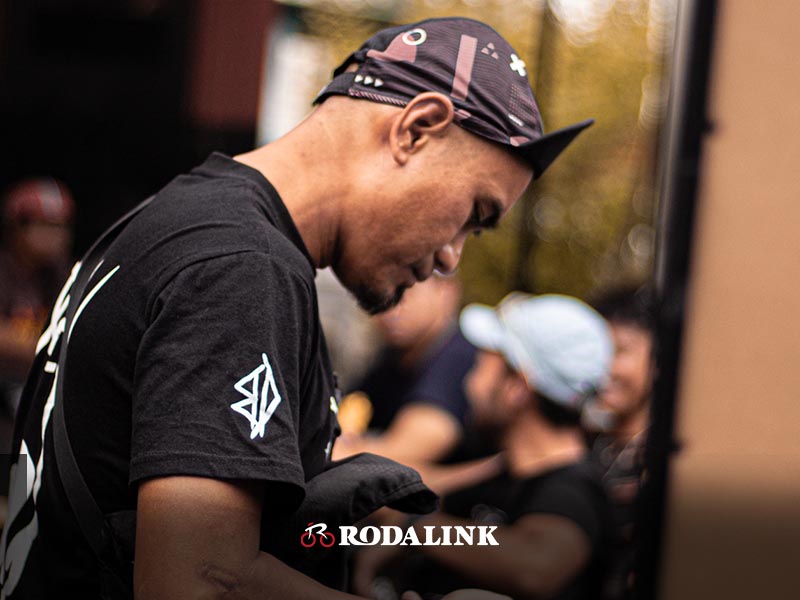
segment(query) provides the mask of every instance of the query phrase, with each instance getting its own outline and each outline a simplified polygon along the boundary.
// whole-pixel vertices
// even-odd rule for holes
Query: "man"
[[[43,338],[18,429],[19,460],[12,468],[13,487],[4,547],[4,595],[11,599],[36,596],[100,597],[102,576],[86,542],[94,530],[83,522],[84,537],[62,489],[51,438],[69,432],[78,468],[101,511],[109,517],[136,508],[133,590],[142,599],[230,596],[242,598],[345,598],[262,551],[301,502],[307,482],[316,480],[326,466],[336,432],[336,391],[318,318],[313,281],[315,269],[328,266],[369,312],[381,312],[397,302],[406,288],[438,271],[454,271],[467,235],[493,225],[587,122],[543,137],[538,112],[520,60],[498,33],[475,21],[444,18],[386,30],[371,38],[338,69],[310,116],[283,138],[234,159],[216,154],[188,175],[177,178],[134,216],[92,265],[85,293],[69,325],[60,319],[72,301],[67,284]],[[69,352],[64,366],[56,351],[67,338]],[[56,401],[61,369],[65,367],[62,402]],[[491,43],[494,55],[480,52]]]
[[[423,546],[415,548],[428,560],[416,560],[400,580],[421,592],[444,593],[462,586],[475,585],[522,600],[529,598],[596,598],[610,516],[599,476],[585,458],[586,450],[579,425],[581,407],[605,381],[613,351],[607,326],[598,314],[575,298],[556,295],[530,296],[514,293],[494,308],[476,305],[465,308],[460,323],[466,337],[481,350],[466,383],[476,422],[495,432],[506,461],[501,471],[488,479],[445,496],[441,513],[418,518],[413,527],[422,535],[429,525],[498,525],[494,533],[498,546]],[[368,588],[381,557],[379,551],[376,558],[367,554],[357,570],[357,581],[362,591]]]
[[[592,441],[592,458],[601,466],[608,495],[614,508],[615,534],[614,560],[604,590],[604,598],[615,599],[627,597],[631,593],[634,553],[635,502],[638,496],[644,471],[644,448],[648,425],[653,376],[652,350],[653,344],[652,298],[648,287],[621,287],[607,292],[592,303],[608,321],[615,347],[609,381],[598,397],[598,407],[610,417],[610,425]]]
[[[409,568],[401,581],[425,592],[445,593],[458,587],[474,585],[520,598],[594,598],[599,590],[600,574],[609,516],[599,476],[586,460],[582,433],[579,426],[581,407],[605,381],[613,349],[607,326],[598,314],[576,298],[556,295],[531,296],[513,293],[494,309],[476,304],[465,308],[460,323],[465,336],[482,351],[466,383],[476,422],[495,432],[506,461],[501,471],[488,479],[445,496],[441,513],[418,518],[413,527],[422,534],[427,525],[497,525],[494,535],[499,545],[482,547],[446,546],[419,546],[426,560],[419,569]],[[357,582],[363,592],[375,571],[375,559],[368,554],[357,569]]]
[[[343,431],[336,445],[334,456],[346,456],[366,451],[388,457],[405,464],[430,463],[441,461],[461,439],[468,409],[462,381],[474,362],[475,349],[460,333],[457,322],[461,286],[455,278],[435,275],[407,291],[399,305],[375,317],[373,322],[387,347],[355,388],[358,395],[345,396],[340,409],[339,418]],[[371,411],[368,435],[346,430],[347,411],[353,410],[366,400]]]

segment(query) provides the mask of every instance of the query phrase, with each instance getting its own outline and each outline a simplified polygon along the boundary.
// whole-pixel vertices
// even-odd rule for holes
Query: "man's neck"
[[[533,475],[560,466],[576,462],[584,456],[586,449],[580,430],[576,427],[555,427],[543,420],[540,416],[529,413],[525,413],[516,420],[504,437],[503,444],[512,474],[518,477]]]
[[[333,136],[322,119],[308,119],[284,137],[245,154],[235,156],[236,160],[261,172],[278,192],[293,220],[315,265],[319,268],[328,267],[336,250],[340,223],[340,201],[348,196],[351,178],[345,171],[343,161],[333,160],[339,153],[334,147]]]

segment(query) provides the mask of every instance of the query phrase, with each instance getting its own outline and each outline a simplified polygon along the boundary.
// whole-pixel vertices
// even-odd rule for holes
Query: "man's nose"
[[[455,272],[459,263],[466,238],[466,234],[459,234],[455,239],[441,247],[434,255],[434,269],[441,274],[448,275]]]

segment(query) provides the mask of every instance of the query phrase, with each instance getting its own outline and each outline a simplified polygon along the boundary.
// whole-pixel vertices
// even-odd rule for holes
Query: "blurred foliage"
[[[593,116],[596,125],[585,131],[529,190],[498,229],[468,242],[460,270],[466,301],[495,302],[512,289],[567,293],[583,297],[605,286],[650,277],[654,244],[655,182],[659,127],[666,103],[665,58],[670,52],[675,8],[666,0],[405,0],[305,0],[300,15],[306,34],[325,41],[331,70],[373,32],[390,25],[432,17],[457,15],[475,18],[490,24],[508,39],[526,62],[547,131]]]

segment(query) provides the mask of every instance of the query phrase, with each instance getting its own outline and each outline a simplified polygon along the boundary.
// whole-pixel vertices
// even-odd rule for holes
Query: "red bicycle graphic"
[[[332,547],[335,543],[336,539],[333,533],[329,532],[326,533],[327,525],[324,523],[317,523],[311,522],[300,537],[300,542],[303,547],[308,548],[312,547],[319,541],[320,545],[326,548]]]

